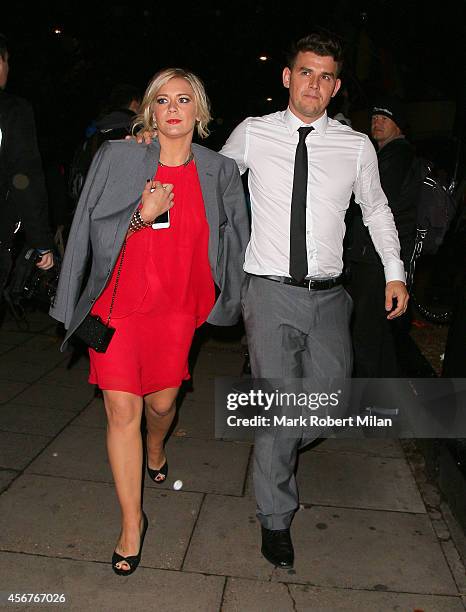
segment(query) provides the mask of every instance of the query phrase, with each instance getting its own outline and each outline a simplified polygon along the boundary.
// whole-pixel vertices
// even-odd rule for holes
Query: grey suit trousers
[[[242,289],[243,316],[247,334],[252,374],[254,378],[307,378],[346,378],[351,376],[352,362],[352,351],[349,327],[352,305],[352,299],[341,285],[327,290],[315,291],[283,284],[248,274]],[[275,530],[288,528],[299,505],[296,481],[294,474],[299,447],[309,444],[312,440],[299,434],[290,436],[283,427],[257,429],[255,439],[253,474],[258,518],[264,527]]]

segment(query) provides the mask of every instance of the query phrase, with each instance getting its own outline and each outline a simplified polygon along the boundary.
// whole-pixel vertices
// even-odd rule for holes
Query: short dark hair
[[[0,57],[5,60],[8,52],[7,38],[4,34],[0,33]]]
[[[109,96],[108,105],[109,109],[112,110],[127,108],[133,100],[140,102],[142,97],[139,89],[131,84],[121,83],[114,86]]]
[[[337,64],[337,75],[340,73],[343,65],[343,51],[342,46],[337,38],[320,32],[314,32],[293,43],[287,55],[287,65],[291,70],[295,63],[297,55],[301,52],[312,52],[320,56],[331,56]]]

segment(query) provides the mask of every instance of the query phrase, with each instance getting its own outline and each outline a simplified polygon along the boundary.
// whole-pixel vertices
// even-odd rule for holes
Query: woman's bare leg
[[[148,464],[151,469],[160,469],[165,461],[165,457],[163,449],[164,440],[173,421],[176,411],[175,401],[180,388],[168,388],[161,391],[150,394],[144,397],[144,401],[148,435],[147,436]]]
[[[107,450],[122,514],[122,527],[120,537],[115,551],[123,556],[129,556],[136,555],[139,550],[142,525],[141,491],[142,483],[142,441],[140,429],[143,401],[141,397],[130,393],[119,391],[104,390],[103,394],[105,407],[107,415]],[[121,562],[115,565],[120,569],[129,570],[129,565],[125,562]]]

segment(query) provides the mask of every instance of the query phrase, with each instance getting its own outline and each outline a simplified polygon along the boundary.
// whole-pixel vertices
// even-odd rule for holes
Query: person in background
[[[69,195],[73,202],[73,210],[76,206],[86,177],[93,159],[97,151],[106,140],[121,139],[130,134],[134,120],[139,110],[141,99],[140,91],[134,85],[121,83],[114,86],[107,102],[99,118],[86,128],[86,137],[77,147],[69,168],[68,185]]]
[[[111,92],[105,108],[95,123],[95,131],[100,132],[106,136],[106,139],[119,139],[123,138],[130,133],[135,118],[139,111],[141,102],[141,94],[138,88],[130,84],[121,83],[114,86]]]
[[[47,270],[54,266],[52,249],[54,245],[48,222],[48,202],[41,160],[37,143],[35,122],[31,105],[25,100],[5,91],[9,72],[9,55],[6,37],[0,33],[0,296],[8,280],[12,264],[11,250],[15,233],[20,225],[24,231],[26,244],[37,251],[41,257],[36,265],[39,269]]]
[[[350,231],[351,238],[347,254],[350,265],[349,290],[353,299],[354,307],[352,323],[352,336],[354,352],[354,377],[366,378],[398,377],[402,374],[397,354],[402,353],[403,339],[409,330],[410,321],[408,312],[396,319],[387,319],[385,304],[381,296],[385,283],[384,267],[380,255],[380,248],[376,249],[361,215],[355,210]],[[415,150],[404,134],[406,121],[404,105],[399,98],[382,95],[371,108],[371,135],[377,146],[377,159],[381,185],[393,215],[401,246],[401,258],[407,273],[414,246],[416,231],[416,197],[419,186],[416,177],[410,173],[415,156]]]

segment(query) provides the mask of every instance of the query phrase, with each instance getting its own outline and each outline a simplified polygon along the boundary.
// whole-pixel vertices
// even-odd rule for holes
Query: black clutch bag
[[[126,239],[123,247],[113,293],[109,313],[105,324],[98,315],[88,314],[80,325],[76,330],[73,335],[80,340],[90,348],[100,353],[105,353],[116,330],[109,326],[111,316],[114,304],[126,247]]]
[[[90,348],[100,353],[105,353],[114,334],[115,329],[107,325],[97,316],[88,314],[84,320],[74,333],[77,338],[83,342]]]

